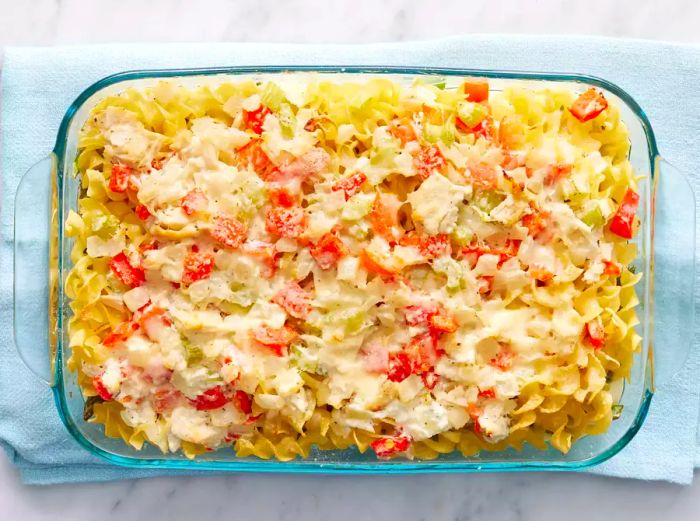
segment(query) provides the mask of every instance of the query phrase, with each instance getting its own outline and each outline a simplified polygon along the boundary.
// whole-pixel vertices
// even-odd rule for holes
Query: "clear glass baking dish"
[[[370,67],[232,67],[216,69],[167,70],[126,72],[105,78],[88,87],[69,107],[61,124],[53,151],[26,173],[18,188],[15,203],[14,326],[15,342],[22,360],[52,388],[59,415],[71,435],[89,451],[113,463],[132,467],[227,471],[385,473],[498,471],[519,470],[576,470],[605,461],[627,445],[640,428],[649,409],[657,379],[668,380],[686,360],[693,324],[683,324],[675,331],[654,331],[654,261],[663,262],[663,256],[654,256],[655,251],[693,252],[688,270],[694,270],[695,232],[695,203],[692,189],[683,176],[660,158],[649,119],[633,98],[618,86],[598,78],[575,74],[549,74],[457,69]],[[400,82],[412,82],[418,75],[429,81],[444,81],[447,88],[455,88],[464,76],[488,77],[492,91],[517,81],[538,88],[553,84],[580,92],[593,85],[620,107],[622,119],[628,126],[631,144],[630,159],[641,180],[639,185],[641,230],[635,239],[641,252],[634,265],[644,275],[638,287],[640,331],[644,343],[636,357],[631,377],[621,390],[622,413],[606,434],[581,438],[566,455],[552,449],[541,451],[528,446],[522,451],[486,452],[467,458],[458,453],[446,454],[433,461],[377,460],[371,450],[362,455],[356,450],[314,451],[308,459],[286,462],[237,457],[230,447],[207,453],[190,460],[180,454],[162,454],[156,447],[147,445],[139,452],[120,440],[105,437],[102,426],[83,420],[83,398],[74,374],[67,370],[68,348],[67,323],[71,312],[63,288],[70,266],[70,240],[64,236],[64,223],[69,210],[76,208],[80,184],[73,171],[79,132],[92,107],[105,97],[132,86],[142,87],[167,77],[186,84],[217,82],[241,76],[263,78],[281,74],[294,74],[302,71],[330,75],[383,75]],[[673,220],[677,226],[672,237],[658,236],[657,218],[667,213],[671,194],[673,198]],[[691,296],[693,287],[681,281],[694,280],[693,273],[662,282],[665,289],[673,289],[677,294]],[[664,303],[664,313],[674,314],[674,306],[692,305],[692,297]],[[668,355],[655,364],[653,347]]]

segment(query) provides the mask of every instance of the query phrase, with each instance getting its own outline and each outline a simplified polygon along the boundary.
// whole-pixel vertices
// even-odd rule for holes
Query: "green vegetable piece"
[[[497,206],[506,199],[505,195],[490,190],[488,191],[484,191],[480,196],[475,199],[474,203],[477,208],[483,212],[488,213],[490,212]]]
[[[352,334],[356,333],[360,330],[364,323],[366,313],[362,310],[353,313],[348,316],[345,321],[345,329],[348,334]]]
[[[486,109],[482,104],[465,101],[460,101],[457,106],[457,115],[462,122],[470,128],[477,126],[487,115]]]
[[[293,139],[296,126],[296,118],[291,106],[287,103],[282,103],[279,108],[278,117],[283,136],[288,139]]]
[[[423,136],[425,140],[431,143],[437,143],[441,138],[443,130],[443,126],[427,123],[423,127]]]
[[[270,81],[266,85],[261,96],[261,102],[275,112],[279,111],[281,104],[287,101],[284,91],[275,83]]]
[[[389,168],[395,166],[395,158],[398,153],[398,149],[393,147],[387,147],[375,151],[375,152],[370,159],[370,164],[374,166],[380,166]]]
[[[355,221],[361,219],[370,213],[372,207],[375,199],[375,195],[370,193],[371,194],[360,193],[349,199],[343,208],[341,215],[342,219],[350,221]]]
[[[598,206],[596,206],[583,216],[581,220],[586,224],[591,227],[601,226],[604,224],[605,220],[601,210]]]
[[[203,356],[203,352],[199,346],[195,346],[187,339],[183,337],[182,342],[184,348],[186,352],[186,358],[188,365],[196,363],[202,360]]]
[[[440,135],[440,139],[447,145],[449,146],[453,144],[455,140],[454,125],[450,124],[442,125],[442,131]]]
[[[624,407],[622,404],[615,404],[611,406],[612,413],[612,417],[614,420],[620,418],[621,415],[623,411]]]
[[[90,222],[87,223],[90,229],[103,239],[108,239],[114,236],[117,232],[119,228],[120,222],[118,218],[111,214],[107,215],[96,212],[88,212],[85,220]]]
[[[463,270],[461,265],[455,260],[450,257],[444,256],[433,260],[432,265],[433,270],[437,273],[445,276],[447,279],[446,285],[448,289],[458,289],[462,280]]]
[[[307,348],[298,343],[296,343],[291,346],[289,351],[290,365],[297,368],[302,371],[309,373],[316,373],[318,369],[318,361],[313,358],[309,353]]]

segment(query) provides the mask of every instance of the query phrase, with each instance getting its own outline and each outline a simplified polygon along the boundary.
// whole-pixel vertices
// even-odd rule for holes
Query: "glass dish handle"
[[[56,315],[53,294],[57,275],[56,260],[56,240],[51,241],[54,226],[56,226],[55,155],[51,154],[35,164],[26,172],[19,183],[15,197],[14,222],[14,288],[13,327],[15,345],[22,361],[38,378],[49,385],[53,385],[53,371],[55,359],[55,331],[54,322]]]
[[[652,229],[654,284],[653,318],[654,322],[653,348],[654,364],[654,380],[656,386],[668,384],[685,364],[694,338],[695,300],[696,207],[693,188],[687,177],[664,159],[658,158],[657,162],[652,205],[654,224]]]

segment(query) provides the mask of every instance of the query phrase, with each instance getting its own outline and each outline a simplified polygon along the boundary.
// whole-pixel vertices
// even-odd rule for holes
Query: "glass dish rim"
[[[398,461],[391,463],[288,461],[267,460],[251,461],[221,461],[177,460],[165,458],[144,459],[111,453],[90,442],[74,424],[69,415],[63,383],[63,370],[62,313],[65,303],[64,287],[59,282],[54,301],[49,303],[50,313],[55,312],[55,337],[52,391],[60,419],[74,439],[91,453],[109,462],[123,467],[250,472],[333,473],[354,474],[437,473],[488,471],[552,471],[579,470],[599,464],[611,458],[626,446],[641,428],[647,415],[653,394],[653,389],[646,385],[637,414],[625,434],[604,451],[589,458],[575,461],[533,461],[514,460],[510,462],[441,461],[425,462]],[[159,78],[299,72],[429,76],[468,76],[501,79],[582,83],[600,87],[614,94],[624,102],[639,120],[647,142],[650,168],[649,180],[652,193],[654,180],[660,157],[652,127],[645,112],[632,96],[616,84],[593,75],[574,73],[507,71],[446,67],[422,67],[342,65],[276,65],[272,66],[240,66],[170,69],[149,69],[126,71],[107,76],[93,83],[80,93],[66,111],[60,124],[53,150],[55,174],[52,180],[60,190],[64,179],[63,162],[66,151],[67,133],[75,115],[85,102],[99,90],[124,81]],[[648,364],[653,379],[653,343],[650,339],[648,359],[640,362]],[[57,218],[57,241],[64,236],[64,222]],[[58,273],[63,273],[63,255],[58,255]],[[60,217],[64,199],[59,196],[57,201]],[[653,279],[653,269],[649,267],[646,274]],[[648,254],[653,256],[653,243]],[[653,219],[650,208],[648,216]],[[649,335],[654,336],[650,328]]]

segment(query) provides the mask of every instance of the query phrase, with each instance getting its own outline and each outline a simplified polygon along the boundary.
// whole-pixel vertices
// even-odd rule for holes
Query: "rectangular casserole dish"
[[[21,357],[29,367],[51,386],[60,417],[72,436],[89,451],[113,463],[132,467],[232,471],[386,473],[472,471],[491,470],[574,470],[601,463],[620,451],[640,429],[649,408],[654,389],[655,370],[653,358],[654,242],[655,204],[667,190],[676,197],[687,198],[681,206],[693,228],[686,230],[694,253],[694,197],[684,178],[661,160],[649,121],[637,103],[622,88],[601,79],[580,75],[520,73],[457,69],[338,67],[292,67],[234,68],[126,72],[105,78],[86,89],[67,110],[60,127],[53,152],[25,175],[18,189],[15,210],[15,339]],[[541,89],[552,82],[579,93],[591,86],[601,89],[607,98],[619,106],[622,118],[628,128],[631,142],[630,160],[637,174],[643,177],[639,183],[641,228],[635,240],[640,253],[633,266],[644,275],[636,290],[640,299],[638,332],[643,338],[641,351],[637,353],[630,379],[626,382],[619,401],[624,406],[621,415],[605,434],[586,437],[576,442],[569,453],[563,454],[553,449],[542,451],[528,446],[522,451],[484,452],[468,459],[458,453],[446,454],[433,461],[377,461],[371,453],[360,454],[357,450],[313,451],[309,459],[284,462],[237,457],[230,449],[216,450],[189,461],[183,454],[162,454],[155,446],[147,445],[139,452],[120,440],[105,437],[102,426],[83,420],[83,398],[74,373],[67,370],[68,346],[67,322],[71,312],[64,292],[65,278],[70,268],[70,240],[64,236],[64,224],[69,211],[76,208],[81,183],[73,173],[79,131],[93,106],[107,96],[131,87],[144,87],[166,77],[188,85],[206,82],[216,82],[236,76],[267,78],[301,71],[332,75],[385,75],[398,82],[410,82],[418,75],[429,81],[444,81],[447,88],[456,88],[462,76],[488,77],[492,90],[500,90],[513,81]],[[686,342],[671,346],[661,346],[676,352],[674,365],[662,366],[662,378],[669,378],[685,357]],[[48,265],[48,283],[36,273],[46,273]],[[692,325],[688,325],[686,336],[692,331]],[[692,288],[679,289],[688,293]]]

